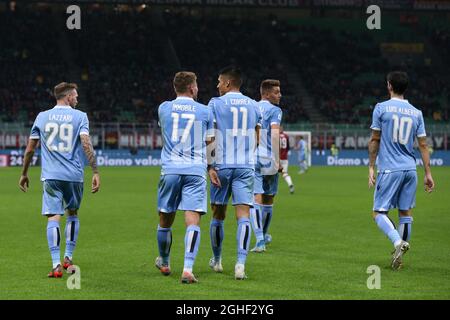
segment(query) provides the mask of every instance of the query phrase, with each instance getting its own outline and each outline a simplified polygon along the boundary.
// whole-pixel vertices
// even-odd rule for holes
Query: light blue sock
[[[237,263],[244,264],[245,264],[246,259],[249,251],[250,239],[251,235],[250,224],[250,220],[247,218],[241,218],[238,220],[237,237]]]
[[[198,250],[200,241],[200,227],[196,225],[191,225],[187,227],[185,237],[185,252],[184,265],[184,269],[188,269],[192,270]]]
[[[60,261],[60,235],[59,222],[57,221],[48,221],[47,228],[47,238],[52,260],[53,268],[55,268],[58,264],[62,263]]]
[[[210,236],[212,249],[215,260],[217,261],[220,259],[222,250],[222,244],[224,237],[224,230],[223,225],[224,221],[222,220],[214,219],[214,217],[211,221],[210,228]]]
[[[80,223],[77,215],[74,215],[70,216],[70,215],[67,217],[65,233],[66,235],[66,247],[64,257],[68,257],[68,258],[72,259],[73,253],[75,249],[78,236]]]
[[[261,208],[262,206],[263,228],[263,232],[265,236],[268,232],[269,227],[272,219],[273,211],[273,205],[262,205]]]
[[[262,219],[262,213],[261,206],[255,203],[253,208],[250,209],[250,219],[251,225],[255,235],[257,242],[258,243],[265,240],[264,239],[263,226]]]
[[[411,236],[411,232],[413,219],[411,216],[401,216],[399,217],[399,221],[398,232],[399,234],[403,240],[409,242]]]
[[[172,243],[172,232],[171,228],[161,228],[158,224],[157,235],[157,239],[158,243],[159,253],[162,258],[164,264],[169,264],[170,260],[169,262],[170,251]]]
[[[380,230],[387,236],[394,245],[398,244],[401,240],[400,236],[398,232],[395,228],[395,226],[392,221],[388,218],[387,214],[384,214],[380,213],[375,217],[375,221]]]

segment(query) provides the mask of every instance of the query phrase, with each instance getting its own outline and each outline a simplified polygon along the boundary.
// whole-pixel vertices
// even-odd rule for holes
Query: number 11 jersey
[[[255,169],[256,160],[255,153],[257,143],[255,130],[256,126],[261,126],[262,117],[257,102],[239,92],[229,92],[222,96],[212,98],[208,105],[213,112],[214,120],[216,124],[216,134],[215,139],[216,143],[215,156],[215,169],[221,169],[244,168]]]

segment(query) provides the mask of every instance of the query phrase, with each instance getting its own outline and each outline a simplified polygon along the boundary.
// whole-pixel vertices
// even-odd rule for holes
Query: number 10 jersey
[[[376,105],[373,114],[371,129],[381,131],[381,136],[380,147],[377,162],[378,172],[388,172],[412,170],[416,170],[416,159],[414,151],[414,141],[415,137],[426,137],[426,132],[422,112],[410,104],[407,100],[402,100],[397,98],[393,98],[389,100]]]

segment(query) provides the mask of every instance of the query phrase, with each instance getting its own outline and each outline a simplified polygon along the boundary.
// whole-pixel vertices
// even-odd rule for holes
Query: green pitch
[[[435,299],[450,299],[450,168],[432,168],[437,187],[434,194],[425,194],[422,187],[423,175],[419,168],[419,185],[410,250],[404,258],[405,268],[395,273],[389,269],[391,245],[371,219],[372,191],[367,188],[367,168],[326,168],[314,167],[306,174],[299,176],[293,166],[291,172],[296,188],[295,195],[290,195],[284,181],[280,179],[280,190],[276,203],[270,232],[274,238],[265,254],[250,253],[247,262],[248,280],[234,281],[234,266],[236,254],[236,221],[231,207],[226,221],[223,258],[224,274],[216,274],[209,269],[208,262],[211,255],[209,233],[210,211],[202,220],[201,244],[194,270],[200,283],[193,285],[181,285],[180,278],[183,265],[184,235],[183,215],[179,214],[174,224],[171,262],[173,274],[163,278],[153,264],[157,253],[156,230],[158,219],[156,212],[156,194],[159,175],[159,168],[101,168],[102,186],[99,194],[93,195],[89,192],[90,178],[86,179],[85,193],[80,215],[81,226],[74,262],[81,267],[81,290],[69,290],[66,285],[67,275],[60,279],[50,279],[46,277],[51,265],[45,230],[47,221],[40,215],[42,187],[39,182],[39,168],[30,169],[31,188],[27,194],[20,192],[17,186],[20,172],[18,168],[0,169],[0,207],[1,211],[0,234],[0,299]],[[381,289],[368,290],[367,285],[367,267],[377,265],[381,270]],[[391,217],[397,222],[397,213],[391,212]]]

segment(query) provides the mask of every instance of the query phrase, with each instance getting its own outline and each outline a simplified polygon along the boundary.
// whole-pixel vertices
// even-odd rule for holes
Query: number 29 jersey
[[[407,100],[402,100],[397,98],[393,98],[389,100],[376,105],[373,114],[371,129],[381,131],[381,138],[377,164],[379,172],[390,172],[406,170],[416,170],[416,159],[414,151],[414,141],[415,137],[426,137],[426,132],[422,112],[410,104]]]
[[[87,116],[84,112],[74,109],[69,106],[57,106],[52,109],[39,113],[32,127],[31,132],[30,139],[40,139],[41,145],[41,159],[42,165],[41,176],[41,180],[57,180],[75,182],[83,182],[84,172],[84,155],[81,144],[80,135],[89,135],[89,124]]]

